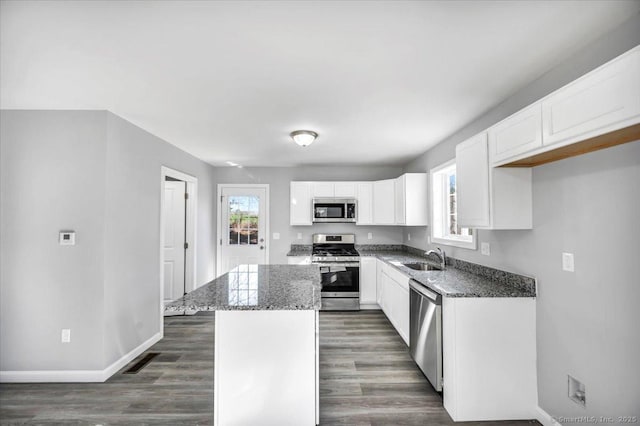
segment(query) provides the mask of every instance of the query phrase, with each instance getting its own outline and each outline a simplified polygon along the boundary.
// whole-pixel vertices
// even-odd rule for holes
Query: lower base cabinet
[[[290,265],[310,265],[311,263],[311,256],[288,256],[287,259],[287,263]]]
[[[409,284],[410,278],[388,265],[383,263],[378,276],[379,288],[379,304],[385,314],[407,345],[409,345],[409,327],[410,323],[409,318]]]
[[[215,312],[214,354],[214,425],[280,425],[311,426],[319,424],[319,367],[318,312],[313,310],[249,310],[243,311],[221,310]]]
[[[360,275],[359,279],[360,289],[360,309],[380,309],[377,298],[377,262],[380,262],[374,257],[363,257],[360,258]]]
[[[443,402],[445,408],[454,421],[509,420],[536,418],[537,396],[536,367],[535,298],[450,298],[444,297],[443,302]]]

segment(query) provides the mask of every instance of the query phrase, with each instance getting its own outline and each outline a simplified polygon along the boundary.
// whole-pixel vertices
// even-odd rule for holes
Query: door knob
[[[265,247],[261,245],[259,248],[261,249],[259,250],[263,250],[264,248]]]
[[[260,238],[259,242],[262,242],[260,243],[264,242],[264,238]]]

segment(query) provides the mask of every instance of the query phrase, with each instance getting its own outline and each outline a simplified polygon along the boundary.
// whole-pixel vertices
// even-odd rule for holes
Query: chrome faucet
[[[430,255],[435,254],[440,260],[440,266],[443,271],[445,269],[446,261],[446,255],[444,251],[439,247],[438,247],[434,250],[430,250],[424,253],[425,257],[429,257]]]

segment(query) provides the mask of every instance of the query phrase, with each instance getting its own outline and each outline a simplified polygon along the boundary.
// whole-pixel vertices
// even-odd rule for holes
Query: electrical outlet
[[[562,253],[562,270],[570,272],[574,272],[574,255],[571,253]]]
[[[411,235],[409,232],[407,235],[407,240],[410,241],[411,239]]]
[[[280,233],[278,233],[274,232],[273,235],[273,240],[279,240],[280,238]]]
[[[427,236],[427,244],[431,244],[431,237],[429,236]]]
[[[367,236],[370,241],[373,237],[373,235],[370,231],[367,235]]]
[[[568,397],[577,404],[582,406],[586,406],[586,389],[584,384],[570,375],[568,375]]]
[[[302,239],[302,233],[297,233],[297,239],[300,240]]]
[[[62,329],[61,332],[61,342],[64,343],[70,343],[71,339],[71,330],[69,329]]]
[[[490,243],[484,242],[482,243],[481,244],[481,254],[484,255],[489,256],[490,254]]]

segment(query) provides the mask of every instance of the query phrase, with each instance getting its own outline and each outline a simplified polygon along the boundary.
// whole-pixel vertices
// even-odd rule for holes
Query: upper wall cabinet
[[[395,181],[395,220],[397,225],[414,226],[426,226],[428,223],[428,203],[427,199],[428,193],[428,181],[426,173],[408,173],[398,177]]]
[[[494,168],[490,166],[487,132],[483,132],[456,146],[457,219],[460,226],[488,229],[532,229],[532,172],[530,168]]]
[[[551,145],[561,143],[571,143],[616,130],[637,123],[640,115],[640,50],[636,50],[612,61],[566,86],[544,99],[542,103],[544,145]]]
[[[356,198],[356,182],[311,182],[311,188],[312,198]]]
[[[337,198],[357,198],[357,182],[336,182],[334,185],[334,196]]]
[[[312,197],[311,193],[312,189],[312,182],[290,182],[290,225],[294,226],[305,225],[312,225]]]
[[[640,139],[640,50],[639,46],[565,86],[489,129],[491,165],[513,167],[531,167],[557,160]]]
[[[427,225],[427,173],[408,173],[397,178],[371,182],[299,182],[291,181],[290,186],[290,226],[312,225],[312,199],[317,198],[353,198],[357,200],[357,225],[392,225],[423,226]]]
[[[373,216],[374,224],[379,225],[395,225],[395,179],[387,179],[389,180],[384,180],[373,182]]]
[[[541,102],[537,102],[502,121],[492,127],[488,130],[489,144],[493,164],[540,147],[543,145],[542,140],[542,106]]]
[[[334,182],[312,182],[311,184],[312,198],[333,198],[335,189]]]
[[[360,182],[356,184],[357,198],[357,225],[370,225],[374,224],[373,219],[373,182]]]

